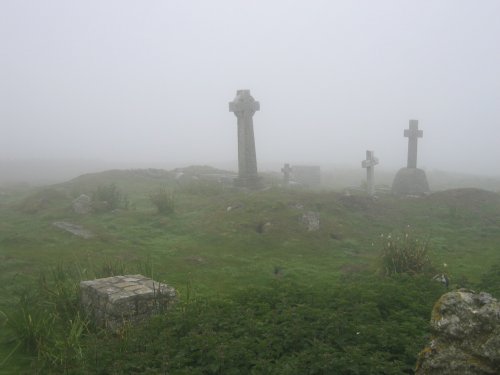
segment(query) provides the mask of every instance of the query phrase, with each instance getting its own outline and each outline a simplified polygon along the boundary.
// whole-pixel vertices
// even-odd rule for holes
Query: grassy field
[[[280,282],[302,292],[334,288],[340,285],[353,287],[352,298],[360,296],[375,283],[402,295],[406,292],[395,285],[412,285],[411,279],[387,282],[381,276],[380,252],[387,235],[400,236],[406,231],[428,243],[434,271],[449,274],[452,286],[477,286],[493,265],[500,264],[500,194],[474,189],[462,189],[439,192],[423,198],[397,198],[386,194],[372,199],[361,194],[347,195],[337,192],[281,189],[275,181],[269,181],[271,188],[256,192],[241,192],[210,181],[174,178],[175,174],[159,170],[116,171],[82,176],[66,183],[37,189],[4,190],[0,196],[0,311],[14,313],[19,294],[36,287],[40,273],[47,274],[58,268],[73,269],[82,277],[127,272],[144,272],[179,289],[182,301],[189,295],[208,301],[207,312],[215,301],[228,314],[242,314],[230,303],[253,290],[260,290],[265,296],[271,285]],[[90,195],[100,187],[113,185],[128,198],[117,209],[78,216],[71,209],[71,201],[83,193]],[[33,373],[33,354],[20,349],[4,362],[14,346],[12,342],[0,347],[0,373]],[[173,193],[175,211],[168,215],[158,214],[148,196],[162,187]],[[226,373],[220,365],[184,372],[160,370],[161,366],[150,372],[115,366],[113,370],[93,369],[96,373]],[[82,226],[94,234],[93,238],[83,239],[53,226],[53,222],[64,220]],[[320,230],[310,232],[299,220],[308,211],[320,212]],[[283,367],[277,372],[279,361],[255,365],[255,373],[286,373]],[[317,299],[342,298],[347,301],[350,297],[337,291]],[[117,338],[102,339],[102,347],[115,347]],[[428,291],[406,290],[415,294],[415,301],[428,296]],[[429,314],[433,301],[425,300],[421,314]],[[101,363],[122,363],[110,354]],[[8,339],[7,329],[2,327],[0,339]],[[290,289],[279,287],[278,295],[286,295]],[[332,308],[319,303],[317,312]],[[409,373],[401,366],[392,373]],[[147,327],[135,334],[144,335],[152,328]],[[296,362],[296,372],[304,364],[294,357]],[[275,358],[285,358],[288,352],[277,353]],[[433,289],[432,297],[445,290]],[[428,287],[421,279],[416,285]],[[491,291],[496,292],[499,286],[491,285]],[[178,340],[172,332],[169,340]],[[383,369],[372,373],[389,373]]]

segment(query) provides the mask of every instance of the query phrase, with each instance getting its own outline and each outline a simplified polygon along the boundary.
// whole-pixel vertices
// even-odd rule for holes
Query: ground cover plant
[[[189,172],[185,181],[176,180],[176,174],[158,170],[116,171],[82,176],[72,181],[47,188],[10,191],[0,195],[0,312],[0,373],[170,373],[174,374],[219,373],[361,373],[410,373],[417,354],[428,333],[427,323],[433,302],[447,288],[431,280],[435,273],[447,272],[451,288],[466,286],[496,293],[500,290],[498,275],[500,232],[500,195],[470,188],[438,193],[419,199],[402,199],[384,195],[375,200],[362,195],[347,196],[336,192],[313,192],[275,188],[247,194],[210,181],[189,180]],[[78,307],[78,280],[128,272],[148,274],[177,288],[182,298],[172,313],[155,319],[150,323],[115,336],[93,329]],[[425,267],[384,273],[382,237],[401,235],[410,226],[413,237],[426,244]],[[101,186],[115,186],[112,190],[127,198],[127,207],[80,216],[71,211],[71,200],[84,193],[90,196]],[[167,214],[159,213],[149,194],[163,189],[175,195],[175,209]],[[64,220],[83,226],[95,235],[85,240],[54,227],[52,222]],[[302,215],[309,210],[320,213],[320,230],[310,233],[301,222]]]

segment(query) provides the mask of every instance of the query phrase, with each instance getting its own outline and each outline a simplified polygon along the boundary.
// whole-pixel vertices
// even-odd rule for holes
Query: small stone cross
[[[290,174],[292,171],[292,169],[288,163],[287,162],[281,170],[283,172],[284,176],[284,182],[287,186],[290,180]]]
[[[374,171],[374,166],[378,164],[378,160],[374,155],[374,151],[371,151],[367,150],[366,153],[366,160],[362,161],[362,167],[367,169],[367,191],[368,195],[372,196],[375,194]]]
[[[408,155],[407,168],[417,168],[417,144],[418,138],[423,137],[423,131],[418,129],[418,120],[410,120],[409,125],[409,129],[404,129],[404,137],[408,137]]]

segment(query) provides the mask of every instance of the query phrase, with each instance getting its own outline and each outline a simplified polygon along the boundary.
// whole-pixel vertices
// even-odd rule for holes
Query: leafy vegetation
[[[233,374],[399,374],[412,373],[416,355],[428,336],[427,320],[433,302],[443,291],[442,287],[423,278],[400,277],[382,280],[372,276],[345,280],[337,285],[305,287],[286,280],[275,280],[265,287],[247,288],[227,298],[197,299],[184,301],[173,311],[129,332],[125,338],[108,336],[101,342],[93,361],[88,363],[90,373],[112,373]],[[88,347],[92,354],[94,348]]]

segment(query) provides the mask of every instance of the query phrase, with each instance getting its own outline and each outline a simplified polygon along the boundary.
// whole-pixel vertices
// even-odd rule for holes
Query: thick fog
[[[395,169],[406,165],[407,138],[402,137],[410,119],[418,119],[425,136],[419,140],[419,167],[429,170],[443,170],[500,176],[500,0],[339,1],[201,0],[172,1],[100,0],[1,0],[0,9],[0,160],[91,160],[108,162],[179,165],[196,163],[237,166],[236,118],[227,108],[238,89],[249,89],[262,108],[253,117],[259,166],[276,165],[287,162],[359,167],[367,149],[374,150],[382,168]]]

